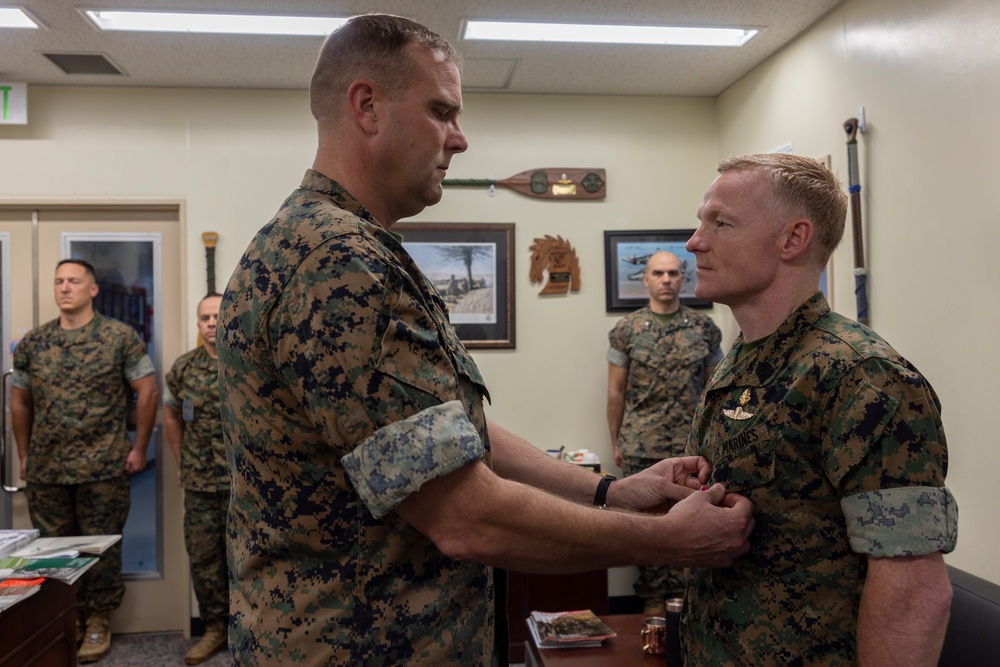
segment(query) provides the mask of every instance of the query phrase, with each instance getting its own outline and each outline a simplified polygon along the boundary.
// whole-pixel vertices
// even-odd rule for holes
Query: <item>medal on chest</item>
[[[722,412],[725,417],[738,421],[746,420],[752,418],[754,414],[745,410],[745,406],[750,402],[751,395],[750,394],[749,389],[745,389],[740,396],[739,401],[739,405],[734,409],[723,409]]]

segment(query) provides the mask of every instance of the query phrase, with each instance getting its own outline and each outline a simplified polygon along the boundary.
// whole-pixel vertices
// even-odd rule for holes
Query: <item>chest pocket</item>
[[[830,549],[821,527],[827,523],[819,518],[825,513],[808,499],[808,490],[801,488],[799,481],[786,475],[777,454],[775,443],[769,436],[765,425],[758,424],[732,440],[742,437],[754,443],[726,452],[716,460],[710,482],[724,483],[728,491],[742,494],[754,503],[755,528],[750,537],[751,551],[733,563],[733,567],[744,584],[764,579],[783,576],[805,568],[829,555]]]
[[[632,402],[664,395],[676,396],[684,392],[689,392],[696,399],[703,388],[703,364],[709,353],[708,344],[692,329],[684,329],[662,336],[647,332],[635,339],[629,352],[628,389]]]

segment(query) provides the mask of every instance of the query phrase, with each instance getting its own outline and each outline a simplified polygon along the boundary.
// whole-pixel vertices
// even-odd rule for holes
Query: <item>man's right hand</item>
[[[672,524],[670,529],[671,551],[678,556],[670,560],[671,565],[690,567],[729,567],[734,559],[746,553],[750,547],[748,539],[754,527],[753,502],[738,494],[725,492],[723,484],[716,484],[704,491],[696,492],[676,504],[664,518]]]

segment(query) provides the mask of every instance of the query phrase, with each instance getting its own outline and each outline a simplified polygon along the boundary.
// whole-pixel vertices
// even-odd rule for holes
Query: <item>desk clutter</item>
[[[571,450],[567,451],[563,448],[545,450],[548,455],[558,459],[591,469],[597,473],[601,473],[601,464],[599,456],[594,452],[588,449]]]
[[[101,535],[45,538],[38,537],[38,529],[23,530],[0,530],[0,613],[37,593],[46,579],[56,579],[71,585],[97,562],[99,555],[121,539],[121,535]]]
[[[616,636],[615,631],[606,624],[590,610],[577,610],[552,613],[533,611],[526,620],[535,643],[540,648],[575,648],[600,646],[605,640]]]

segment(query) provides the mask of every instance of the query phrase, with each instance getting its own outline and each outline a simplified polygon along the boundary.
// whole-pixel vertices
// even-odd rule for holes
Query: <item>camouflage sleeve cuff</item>
[[[145,354],[140,360],[133,365],[125,369],[124,373],[126,380],[130,383],[151,374],[155,372],[155,368],[149,356]]]
[[[610,347],[607,354],[607,361],[613,365],[624,368],[628,368],[629,364],[629,358],[627,353],[612,347]]]
[[[178,400],[171,391],[168,385],[164,382],[163,393],[163,400],[164,404],[177,410],[181,410],[183,406],[183,402]]]
[[[27,371],[15,369],[12,373],[12,385],[24,390],[30,391],[31,387],[30,379],[30,375]]]
[[[914,486],[886,489],[862,493],[842,499],[841,506],[845,516],[851,547],[856,552],[878,558],[886,557],[923,555],[936,552],[949,553],[955,548],[957,537],[958,511],[957,504],[951,492],[945,487]]]
[[[454,400],[428,408],[406,419],[392,423],[375,432],[341,460],[356,491],[375,518],[384,517],[411,494],[418,491],[424,483],[446,475],[473,461],[481,460],[485,454],[485,448],[477,430],[468,417],[460,401]]]

